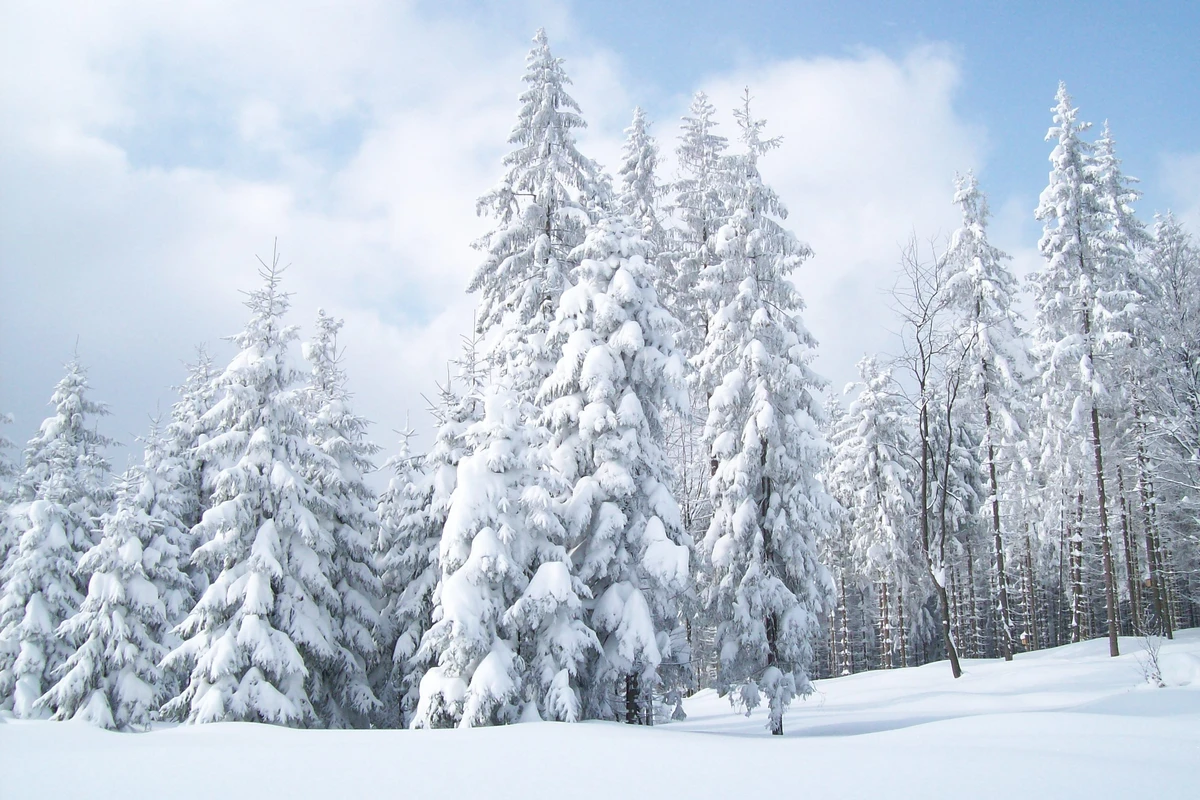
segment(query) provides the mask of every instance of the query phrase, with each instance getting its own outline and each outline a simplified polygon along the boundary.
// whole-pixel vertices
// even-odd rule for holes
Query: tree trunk
[[[993,531],[999,611],[1000,615],[998,637],[1000,653],[1007,662],[1013,659],[1013,640],[1009,602],[1003,539],[1002,535],[1000,506],[994,443],[992,438],[993,424],[992,413],[989,401],[989,388],[986,379],[982,386],[985,421],[985,435],[987,439],[987,463],[991,501],[991,514]]]
[[[639,680],[636,673],[632,673],[625,676],[624,686],[625,694],[625,722],[628,724],[640,724],[641,718]]]
[[[892,653],[893,648],[890,618],[889,588],[887,580],[883,580],[880,585],[879,600],[880,628],[880,660],[882,669],[893,669]]]
[[[1104,475],[1102,447],[1098,409],[1093,401],[1091,405],[1091,429],[1098,503],[1105,592],[1106,616],[1110,656],[1116,658],[1119,654],[1119,647],[1116,611],[1115,584]]]
[[[1083,638],[1086,612],[1085,603],[1085,589],[1083,579],[1083,552],[1084,548],[1083,525],[1083,493],[1079,492],[1077,496],[1076,513],[1070,541],[1071,605],[1071,643],[1079,643]]]

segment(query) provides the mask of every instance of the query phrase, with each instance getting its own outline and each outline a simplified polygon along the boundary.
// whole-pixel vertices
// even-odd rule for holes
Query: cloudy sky
[[[1171,207],[1200,231],[1200,14],[1195,3],[1159,3],[1149,12],[1121,2],[994,4],[1004,12],[964,12],[957,3],[796,2],[466,2],[240,2],[213,0],[160,3],[2,0],[0,18],[0,409],[16,416],[8,437],[23,442],[46,414],[49,393],[75,348],[89,369],[95,395],[115,412],[100,427],[128,445],[157,410],[167,411],[196,345],[204,342],[222,364],[245,317],[241,291],[256,286],[256,254],[267,259],[277,238],[293,296],[292,320],[307,333],[318,306],[345,320],[346,363],[359,410],[376,422],[375,439],[390,446],[408,414],[417,428],[428,428],[424,402],[470,324],[473,299],[463,289],[479,256],[468,244],[486,229],[473,204],[499,177],[531,34],[542,25],[574,81],[574,92],[590,124],[580,147],[612,170],[634,104],[646,107],[665,151],[670,151],[691,93],[701,89],[727,110],[745,85],[784,146],[763,162],[763,171],[791,208],[790,225],[816,252],[796,278],[810,306],[805,319],[822,344],[818,368],[838,386],[851,379],[859,355],[893,346],[887,299],[900,246],[914,232],[922,239],[947,234],[957,221],[950,199],[954,172],[976,169],[995,212],[993,235],[1022,273],[1036,267],[1038,226],[1031,216],[1047,173],[1045,132],[1058,79],[1066,80],[1086,120],[1110,119],[1127,171],[1143,179],[1142,217]]]

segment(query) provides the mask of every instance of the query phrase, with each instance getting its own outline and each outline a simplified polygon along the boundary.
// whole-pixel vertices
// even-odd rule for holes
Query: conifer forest
[[[600,164],[579,147],[586,121],[564,61],[540,28],[525,59],[504,157],[476,208],[488,231],[474,243],[478,266],[465,287],[476,309],[457,356],[427,393],[432,421],[380,442],[357,409],[343,353],[356,348],[356,331],[289,288],[289,242],[227,257],[257,266],[227,300],[244,303],[244,327],[224,345],[197,349],[170,405],[145,426],[126,469],[113,467],[104,398],[92,390],[83,357],[73,356],[48,394],[51,411],[29,442],[0,441],[0,727],[26,743],[92,735],[84,722],[134,741],[231,721],[300,729],[400,729],[386,752],[446,746],[488,748],[501,739],[444,739],[423,729],[476,728],[537,721],[696,730],[713,714],[749,723],[740,733],[809,736],[809,715],[857,685],[943,693],[1084,659],[1093,676],[1122,659],[1129,687],[1177,687],[1183,747],[1200,735],[1200,707],[1185,690],[1200,684],[1200,512],[1200,241],[1169,211],[1146,216],[1109,125],[1086,120],[1065,83],[1046,87],[1046,182],[1036,206],[1038,268],[1024,280],[990,237],[987,186],[969,170],[946,176],[946,200],[961,221],[948,235],[918,231],[896,247],[889,320],[846,320],[896,330],[895,349],[863,356],[855,384],[834,387],[813,362],[822,347],[806,325],[805,274],[821,257],[759,168],[789,142],[759,116],[752,85],[731,110],[696,92],[683,120],[654,120],[633,108],[619,163]],[[768,741],[734,739],[711,759],[770,761]],[[591,736],[627,728],[554,727]],[[670,777],[650,790],[672,797]],[[687,769],[665,755],[662,770]]]

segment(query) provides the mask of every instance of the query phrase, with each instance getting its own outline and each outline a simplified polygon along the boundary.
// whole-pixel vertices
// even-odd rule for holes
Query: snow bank
[[[1017,795],[1069,798],[1200,796],[1200,686],[1195,682],[1152,690],[1141,679],[1139,639],[1122,639],[1122,657],[1109,659],[1105,640],[1017,656],[1015,662],[965,660],[965,677],[954,682],[945,663],[817,681],[813,697],[795,704],[785,719],[786,736],[774,739],[765,732],[761,709],[750,720],[732,712],[727,701],[706,691],[687,701],[688,721],[649,729],[606,723],[565,724],[541,722],[489,729],[416,731],[298,731],[270,726],[234,723],[166,728],[146,734],[111,734],[83,724],[9,720],[0,726],[0,771],[3,797],[175,798],[354,797],[581,799],[631,796],[736,798],[761,796],[835,798],[889,797],[1008,798]],[[1200,666],[1200,631],[1185,631],[1161,650],[1164,671]]]

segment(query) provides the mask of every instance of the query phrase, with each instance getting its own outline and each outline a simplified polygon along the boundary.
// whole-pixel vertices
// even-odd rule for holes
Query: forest
[[[80,719],[114,731],[145,730],[158,722],[256,722],[303,728],[438,728],[492,726],[533,719],[660,725],[685,718],[684,699],[712,688],[741,712],[764,711],[768,731],[783,734],[785,714],[819,679],[943,662],[946,681],[960,677],[963,659],[996,659],[1098,638],[1118,657],[1123,636],[1169,639],[1200,622],[1200,248],[1171,213],[1138,218],[1136,180],[1124,174],[1107,123],[1094,133],[1061,83],[1047,122],[1048,182],[1033,213],[1042,226],[1040,270],[1022,282],[989,238],[987,195],[969,171],[946,183],[962,222],[948,238],[914,238],[897,253],[892,321],[846,321],[898,328],[898,351],[862,358],[858,381],[841,392],[812,368],[819,344],[804,325],[804,269],[819,258],[788,225],[786,204],[764,180],[759,163],[785,144],[754,113],[751,88],[735,111],[736,131],[720,131],[710,99],[697,92],[673,144],[677,173],[666,177],[649,119],[635,108],[615,177],[577,148],[576,134],[586,124],[563,63],[537,31],[497,184],[477,201],[489,226],[470,285],[477,315],[445,380],[429,391],[436,426],[422,452],[408,430],[398,453],[384,460],[348,390],[341,320],[320,311],[306,336],[288,319],[287,258],[263,255],[233,359],[223,365],[200,349],[171,407],[141,437],[142,462],[114,476],[98,425],[108,408],[91,394],[85,365],[73,358],[49,399],[54,410],[23,449],[0,436],[0,710],[18,719]]]

